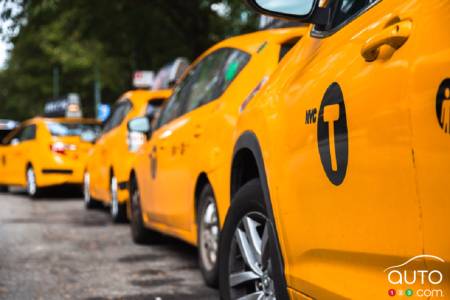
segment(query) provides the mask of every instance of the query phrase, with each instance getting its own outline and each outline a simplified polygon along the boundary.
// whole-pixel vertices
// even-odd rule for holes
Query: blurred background
[[[266,22],[250,11],[241,0],[113,0],[80,0],[74,1],[52,0],[0,0],[0,118],[23,120],[43,113],[45,103],[71,93],[77,93],[80,97],[85,117],[95,116],[96,103],[112,104],[125,91],[132,88],[132,73],[137,70],[158,70],[177,57],[185,57],[191,61],[213,44],[227,37],[256,30],[260,22]]]

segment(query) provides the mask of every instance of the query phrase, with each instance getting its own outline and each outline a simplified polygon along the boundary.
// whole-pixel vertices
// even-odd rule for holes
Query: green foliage
[[[60,71],[61,94],[76,92],[80,94],[85,108],[92,114],[94,102],[93,98],[94,83],[96,72],[101,79],[103,101],[111,103],[122,93],[131,87],[131,77],[134,70],[156,70],[180,55],[192,60],[213,44],[228,36],[251,31],[256,28],[257,17],[249,12],[241,0],[117,0],[113,1],[101,0],[79,0],[75,1],[59,0],[0,0],[0,7],[4,8],[1,17],[3,21],[12,20],[12,29],[19,33],[11,37],[3,33],[14,45],[5,69],[0,72],[0,118],[24,119],[42,113],[43,103],[53,96],[53,71],[56,67]]]

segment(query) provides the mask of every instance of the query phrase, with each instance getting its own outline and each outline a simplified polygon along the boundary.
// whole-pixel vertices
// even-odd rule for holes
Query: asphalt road
[[[174,239],[164,238],[160,244],[145,246],[136,246],[131,239],[128,224],[120,225],[112,225],[106,210],[85,211],[81,198],[67,198],[67,191],[54,191],[45,198],[32,201],[22,193],[0,194],[0,299],[82,299],[87,300],[120,299],[129,300],[151,299],[166,300],[181,299],[186,300],[219,299],[217,291],[206,287],[203,282],[197,266],[196,249]]]

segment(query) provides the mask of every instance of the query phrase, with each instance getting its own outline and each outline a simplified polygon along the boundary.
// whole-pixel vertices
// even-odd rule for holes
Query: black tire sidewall
[[[229,287],[229,258],[231,249],[231,245],[236,228],[243,217],[249,213],[253,212],[263,214],[271,224],[273,229],[273,222],[269,216],[264,201],[264,197],[259,179],[255,179],[250,181],[239,190],[234,197],[226,218],[220,241],[219,254],[220,259],[219,264],[220,273],[219,278],[221,298],[225,300],[231,299]],[[276,290],[277,299],[289,299],[287,294],[286,283],[284,276],[283,262],[280,261],[281,255],[279,252],[278,244],[276,240],[271,246],[272,251],[277,251],[278,253],[271,255],[274,265],[274,281],[277,285]],[[274,233],[275,237],[272,239],[277,240],[276,233]]]
[[[142,217],[141,202],[141,197],[137,183],[135,178],[131,178],[129,185],[130,207],[130,226],[132,238],[134,243],[139,244],[146,244],[157,241],[156,233],[153,232],[145,227],[144,222]],[[137,207],[133,204],[133,200],[135,192],[138,192],[139,194],[138,204]],[[137,214],[138,216],[136,220],[135,215],[135,209],[137,209]]]
[[[217,205],[216,200],[212,188],[209,184],[204,186],[200,194],[199,198],[199,202],[197,212],[197,226],[198,248],[199,246],[198,255],[198,261],[201,272],[204,280],[207,285],[211,287],[218,287],[219,279],[219,256],[217,256],[216,264],[211,270],[207,270],[204,264],[201,256],[200,243],[201,235],[200,230],[200,222],[202,215],[205,210],[207,202],[207,198],[210,197],[212,198],[216,207],[216,212],[218,215]],[[218,224],[219,230],[220,232],[220,224]],[[219,255],[219,253],[216,254]]]

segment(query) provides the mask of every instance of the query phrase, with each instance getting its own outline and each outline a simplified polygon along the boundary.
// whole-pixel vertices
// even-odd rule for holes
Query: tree
[[[94,1],[88,0],[67,1],[59,0],[0,0],[0,6],[4,7],[2,19],[11,21],[11,30],[19,33],[12,36],[2,35],[14,45],[6,67],[0,74],[0,118],[11,118],[24,119],[41,113],[45,102],[53,96],[53,70],[59,70],[61,81],[61,93],[79,92],[89,115],[93,113],[93,88],[96,72],[101,78],[103,99],[110,103],[116,100],[120,94],[131,88],[131,75],[134,70],[156,70],[176,57],[184,56],[192,60],[213,44],[228,36],[255,30],[258,18],[249,12],[240,0],[118,0],[114,1],[98,0]]]

